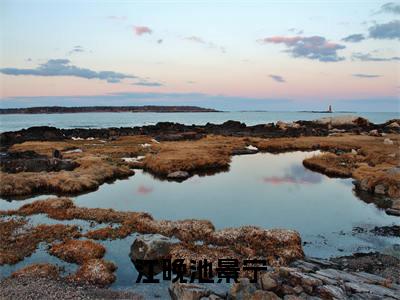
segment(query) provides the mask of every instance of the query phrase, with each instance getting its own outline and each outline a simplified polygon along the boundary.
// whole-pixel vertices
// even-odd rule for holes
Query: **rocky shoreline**
[[[122,212],[109,209],[77,207],[70,198],[52,198],[23,205],[18,209],[0,212],[0,265],[14,264],[31,255],[41,243],[48,245],[48,254],[78,266],[76,272],[63,277],[54,265],[33,265],[16,272],[0,283],[0,298],[12,298],[27,299],[40,297],[43,288],[48,287],[52,298],[66,298],[68,293],[81,299],[110,298],[141,299],[139,294],[102,289],[115,281],[116,264],[103,258],[107,250],[98,241],[121,239],[138,233],[131,252],[131,259],[134,264],[140,259],[183,259],[188,265],[193,260],[207,258],[215,261],[223,256],[240,260],[257,258],[266,260],[268,268],[255,284],[244,278],[223,295],[205,285],[173,283],[170,287],[170,297],[176,299],[399,299],[399,258],[376,253],[362,254],[337,258],[327,261],[304,257],[301,237],[297,231],[281,229],[264,229],[252,226],[217,230],[209,220],[182,220],[178,221],[156,220],[149,214],[138,212]],[[14,132],[5,132],[0,135],[1,150],[0,161],[0,197],[13,199],[41,194],[73,195],[95,190],[103,183],[134,175],[134,169],[142,169],[163,180],[182,181],[196,174],[210,174],[228,170],[233,155],[247,155],[259,152],[323,151],[319,154],[302,161],[305,167],[332,177],[354,178],[354,188],[364,201],[375,203],[389,214],[400,215],[400,120],[391,120],[383,124],[374,124],[362,118],[343,119],[326,118],[318,121],[305,121],[247,126],[239,122],[229,121],[220,125],[190,126],[172,123],[160,123],[156,125],[129,128],[89,129],[60,129],[49,127],[36,127]],[[65,224],[44,224],[32,226],[27,223],[27,217],[41,214],[53,220],[84,220],[93,222],[94,227],[83,230],[77,226]],[[375,235],[399,236],[399,227],[395,226],[368,229]],[[354,228],[355,232],[363,233],[364,228]]]

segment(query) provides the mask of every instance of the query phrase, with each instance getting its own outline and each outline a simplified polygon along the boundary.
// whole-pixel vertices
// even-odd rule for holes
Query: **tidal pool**
[[[74,198],[76,205],[87,207],[113,208],[117,210],[149,212],[154,218],[175,220],[192,218],[199,219],[207,219],[213,222],[217,229],[247,225],[254,225],[266,228],[286,228],[298,230],[303,238],[305,255],[324,258],[351,254],[355,252],[385,251],[396,244],[400,244],[400,238],[376,236],[370,233],[352,233],[354,226],[368,229],[380,226],[400,224],[400,218],[388,215],[374,205],[363,202],[354,194],[352,179],[334,179],[306,169],[302,164],[302,160],[319,152],[292,152],[280,154],[261,154],[233,156],[230,171],[208,176],[195,176],[181,183],[159,180],[141,170],[136,170],[136,174],[128,179],[102,185],[97,191],[82,195]],[[106,258],[118,263],[116,287],[127,287],[133,285],[137,274],[129,259],[129,249],[136,235],[132,235],[126,239],[102,242],[107,248]],[[20,201],[7,202],[0,199],[0,209],[17,208],[23,204],[48,197],[42,196]],[[37,253],[25,260],[31,262],[45,262],[47,258],[52,261],[42,248]],[[34,223],[49,223],[45,216],[38,216],[30,220]],[[17,268],[13,267],[0,267],[0,273],[4,276]],[[25,265],[25,261],[18,264],[19,267]]]

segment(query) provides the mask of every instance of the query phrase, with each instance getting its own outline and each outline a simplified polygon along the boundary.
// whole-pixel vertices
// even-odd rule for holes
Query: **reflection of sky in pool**
[[[325,257],[350,254],[359,251],[381,250],[393,244],[400,244],[400,238],[377,237],[369,234],[351,235],[353,226],[369,227],[396,224],[400,224],[399,218],[386,215],[383,211],[358,199],[353,193],[351,179],[332,179],[318,173],[312,172],[303,167],[302,160],[314,153],[295,152],[280,154],[258,154],[233,157],[230,171],[203,177],[195,176],[181,183],[160,181],[138,169],[135,175],[126,180],[119,180],[112,184],[103,184],[98,191],[75,197],[77,206],[111,208],[118,210],[147,211],[157,219],[186,219],[191,218],[211,220],[217,228],[234,227],[245,225],[254,225],[266,228],[291,228],[299,231],[306,242],[305,251],[308,256]],[[127,255],[134,236],[121,241],[105,242],[108,247],[106,257],[119,263],[117,286],[125,286],[134,281],[132,277],[135,273]],[[8,209],[33,201],[29,199],[24,201],[0,202],[0,209]],[[35,224],[41,219],[36,217]]]

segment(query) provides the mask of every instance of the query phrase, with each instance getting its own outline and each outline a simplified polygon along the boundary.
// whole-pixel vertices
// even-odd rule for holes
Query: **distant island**
[[[106,112],[155,112],[159,113],[176,112],[220,112],[217,110],[212,109],[193,106],[90,106],[74,107],[52,106],[45,106],[41,107],[17,108],[0,108],[0,114],[49,114],[72,113],[83,113]]]

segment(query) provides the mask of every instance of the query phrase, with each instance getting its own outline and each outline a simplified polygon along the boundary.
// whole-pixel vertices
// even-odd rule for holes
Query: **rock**
[[[374,193],[376,194],[385,195],[386,193],[386,186],[382,184],[379,184],[375,186],[374,189]]]
[[[260,284],[262,289],[267,291],[272,290],[276,288],[278,284],[277,284],[276,280],[271,277],[269,273],[264,272],[260,274]]]
[[[283,299],[286,300],[302,300],[302,298],[300,298],[294,295],[285,295]]]
[[[190,177],[190,174],[188,172],[184,171],[174,171],[176,172],[169,173],[167,176],[168,179],[177,180],[182,180],[186,179]]]
[[[398,122],[393,122],[389,124],[385,127],[392,128],[400,128],[400,126]]]
[[[385,210],[388,215],[399,216],[400,216],[400,210],[391,208],[389,208]]]
[[[59,271],[58,267],[55,266],[50,264],[44,263],[42,264],[36,264],[30,265],[19,270],[13,273],[12,274],[11,276],[15,278],[18,277],[35,277],[54,278],[54,279],[59,277]]]
[[[400,175],[400,167],[396,166],[397,167],[393,167],[387,170],[386,173],[390,175]]]
[[[238,283],[234,283],[230,291],[230,295],[231,299],[236,300],[247,299],[251,299],[252,295],[256,292],[257,289],[255,284],[251,283],[249,279],[247,278],[239,278]]]
[[[373,136],[375,136],[378,137],[382,135],[378,132],[379,131],[375,129],[370,131],[369,131],[368,135]]]
[[[139,235],[132,244],[129,256],[137,269],[144,274],[149,274],[150,271],[137,263],[137,260],[153,260],[157,261],[153,267],[154,274],[158,274],[162,271],[162,267],[161,260],[169,257],[172,246],[180,242],[179,240],[166,237],[162,235],[158,234]]]
[[[324,285],[318,288],[318,292],[323,299],[347,299],[345,291],[343,291],[343,289],[338,286],[332,285]]]
[[[71,240],[61,243],[52,245],[49,251],[51,254],[68,262],[76,263],[81,264],[89,260],[94,259],[98,259],[103,257],[105,253],[105,247],[90,240]]]
[[[258,149],[253,149],[245,148],[243,149],[233,149],[231,153],[231,155],[239,155],[254,154],[259,152]]]
[[[198,284],[188,283],[184,283],[174,282],[176,283],[171,283],[169,290],[170,295],[173,300],[197,300],[206,297],[206,298],[210,295],[210,291],[208,290],[206,286]]]
[[[87,261],[82,265],[80,267],[76,273],[70,276],[69,275],[69,280],[83,284],[91,284],[99,286],[105,286],[109,285],[115,281],[116,277],[113,273],[117,268],[113,263],[100,259],[92,259]]]
[[[348,115],[344,115],[346,116],[325,117],[314,121],[318,124],[329,124],[333,126],[352,125],[362,126],[366,126],[370,123],[369,122],[368,120],[360,117]]]
[[[0,157],[0,163],[1,171],[9,173],[28,172],[57,172],[62,170],[71,171],[80,165],[78,163],[69,159],[52,158],[48,158],[45,156],[37,155],[33,155],[30,157],[26,155],[26,152],[33,152],[31,151],[26,151],[25,153],[19,154],[14,153],[5,155]]]
[[[276,124],[277,127],[282,130],[286,130],[288,126],[288,124],[282,121],[277,121]]]
[[[390,138],[385,138],[383,143],[386,145],[393,145],[394,144],[393,140],[389,139]]]
[[[258,290],[256,291],[255,291],[253,295],[252,295],[250,299],[253,300],[278,300],[282,298],[278,297],[275,293],[268,291]]]

